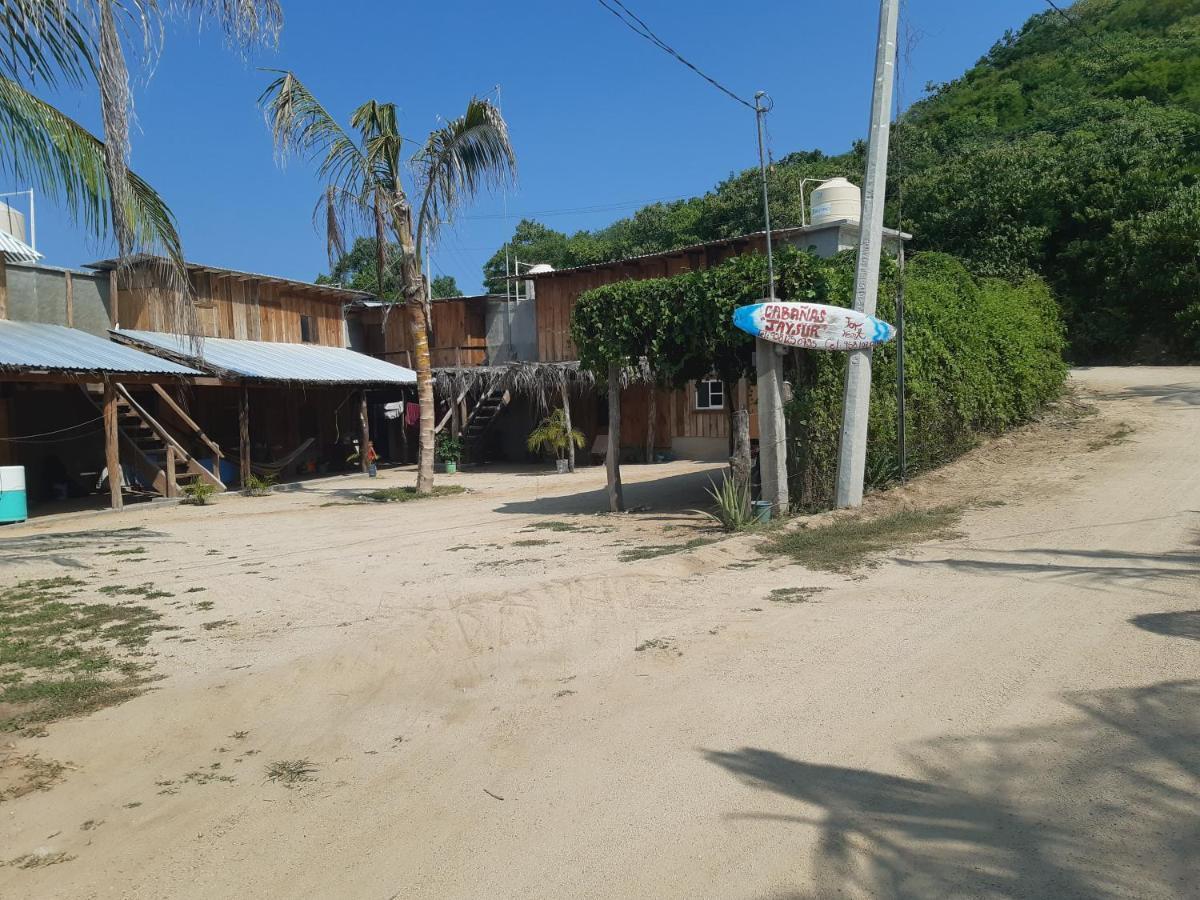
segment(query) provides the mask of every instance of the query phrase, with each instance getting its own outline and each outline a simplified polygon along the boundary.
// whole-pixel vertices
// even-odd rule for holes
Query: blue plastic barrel
[[[27,518],[27,499],[24,467],[19,466],[0,467],[0,523],[24,522]]]

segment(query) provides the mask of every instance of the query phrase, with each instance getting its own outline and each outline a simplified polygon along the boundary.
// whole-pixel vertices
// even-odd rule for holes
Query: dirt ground
[[[876,512],[904,504],[967,503],[957,536],[928,541],[849,575],[817,572],[757,552],[763,538],[744,535],[642,560],[630,551],[715,537],[692,512],[714,467],[687,462],[625,468],[629,516],[603,516],[602,469],[561,476],[525,471],[466,473],[440,480],[467,486],[469,494],[401,504],[366,504],[348,499],[365,488],[412,483],[410,471],[326,481],[261,499],[222,496],[212,508],[158,505],[50,519],[0,531],[0,585],[69,574],[95,585],[147,585],[173,597],[148,600],[177,631],[155,633],[149,645],[158,681],[133,701],[45,727],[45,736],[0,735],[0,771],[32,773],[30,759],[64,766],[40,789],[0,802],[0,863],[0,895],[9,898],[185,898],[940,897],[1200,897],[1200,369],[1081,369],[1072,380],[1098,413],[1035,425],[985,446],[943,470],[870,500]],[[272,763],[303,760],[312,770],[293,784],[267,775]],[[809,588],[790,604],[771,598],[778,588]]]

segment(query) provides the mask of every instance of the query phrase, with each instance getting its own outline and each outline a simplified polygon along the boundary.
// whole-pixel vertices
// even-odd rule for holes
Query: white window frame
[[[719,411],[725,409],[724,383],[715,378],[698,380],[695,384],[693,397],[694,401],[694,410],[699,411]],[[700,385],[708,385],[708,405],[701,405],[700,398]],[[714,404],[712,400],[714,393],[719,397],[719,402]]]

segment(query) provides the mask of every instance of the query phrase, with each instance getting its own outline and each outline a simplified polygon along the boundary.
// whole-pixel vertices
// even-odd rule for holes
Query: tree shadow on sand
[[[168,537],[165,533],[139,527],[117,529],[101,529],[73,532],[54,532],[10,538],[0,540],[0,571],[7,566],[28,562],[45,562],[72,569],[85,569],[90,567],[79,559],[80,555],[93,555],[98,551],[122,549],[123,545]]]
[[[762,748],[704,754],[755,788],[773,791],[797,801],[795,814],[730,813],[730,817],[772,820],[784,827],[814,827],[819,831],[808,870],[812,884],[772,897],[870,896],[892,898],[968,897],[1129,898],[1174,898],[1194,895],[1200,874],[1200,681],[1160,683],[1140,688],[1074,693],[1066,698],[1077,714],[1062,723],[1006,731],[975,738],[948,738],[921,744],[907,754],[911,777],[802,761]]]
[[[1139,628],[1159,635],[1183,638],[1200,641],[1200,610],[1167,612],[1137,615],[1127,621]]]

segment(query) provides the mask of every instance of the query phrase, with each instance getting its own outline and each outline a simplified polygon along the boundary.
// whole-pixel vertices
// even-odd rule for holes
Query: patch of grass
[[[202,623],[202,628],[207,631],[210,631],[231,626],[236,624],[235,620],[223,619]]]
[[[359,501],[388,503],[409,501],[461,494],[467,490],[463,485],[438,485],[433,488],[431,493],[426,495],[418,494],[415,487],[407,486],[386,488],[363,493],[356,496]]]
[[[1127,423],[1121,422],[1108,434],[1089,442],[1088,447],[1089,452],[1094,452],[1128,442],[1130,436],[1135,433],[1135,429]]]
[[[22,756],[10,756],[0,761],[0,803],[21,797],[34,792],[47,791],[55,784],[63,780],[66,766],[54,760],[45,760],[34,754]]]
[[[61,852],[53,853],[40,853],[26,854],[7,861],[3,865],[24,869],[32,869],[45,867],[74,860],[76,856]]]
[[[793,587],[791,588],[780,588],[770,591],[768,597],[770,601],[789,604],[796,604],[808,602],[813,596],[826,590],[826,587]]]
[[[72,578],[25,581],[0,592],[0,701],[7,709],[0,719],[0,731],[12,731],[86,713],[129,699],[144,690],[146,666],[130,658],[139,655],[153,633],[171,628],[161,623],[161,613],[128,600],[117,604],[78,602],[75,598],[85,584]],[[106,591],[110,594],[140,592],[135,590]],[[155,595],[151,589],[142,595]]]
[[[532,523],[525,527],[523,531],[536,531],[541,530],[564,533],[575,532],[586,532],[597,533],[610,532],[612,528],[596,525],[582,525],[559,520],[548,520],[550,521]]]
[[[100,551],[97,555],[104,556],[113,556],[138,555],[146,553],[146,549],[141,546],[131,548],[123,549],[117,549],[105,551]]]
[[[122,805],[124,809],[134,809],[142,806],[142,801],[133,801]]]
[[[546,546],[551,544],[554,542],[544,539],[523,539],[512,542],[511,546],[516,547],[527,547]]]
[[[212,497],[219,492],[215,485],[205,481],[197,480],[184,485],[182,489],[184,496],[181,502],[185,504],[199,506],[208,505]]]
[[[682,544],[660,545],[642,545],[630,547],[621,550],[618,555],[618,559],[623,562],[631,562],[656,558],[681,552],[685,552],[712,543],[710,539],[696,538]]]
[[[644,641],[634,647],[634,652],[644,652],[650,650],[657,650],[667,652],[671,652],[677,655],[681,655],[681,651],[678,650],[674,641],[672,638],[657,638]]]
[[[315,781],[314,774],[318,769],[308,758],[292,760],[278,760],[273,762],[266,767],[266,776],[270,781],[283,784],[290,787],[297,783]]]
[[[197,586],[186,589],[184,593],[194,593],[203,592],[207,590],[207,588],[202,586]]]
[[[760,547],[761,552],[791,557],[793,561],[809,568],[843,573],[868,563],[870,555],[935,538],[956,536],[953,527],[961,517],[962,507],[943,506],[924,510],[908,509],[873,518],[851,517],[837,519],[823,526],[777,532]]]
[[[211,610],[215,605],[214,601],[200,601],[193,604],[196,609],[204,611]]]
[[[99,593],[108,596],[138,596],[148,600],[175,597],[173,593],[159,590],[151,583],[145,583],[136,586],[118,585],[109,585],[98,588]]]
[[[247,477],[243,492],[244,496],[255,497],[263,497],[268,496],[272,493],[278,479],[273,475],[259,476],[252,474]]]

